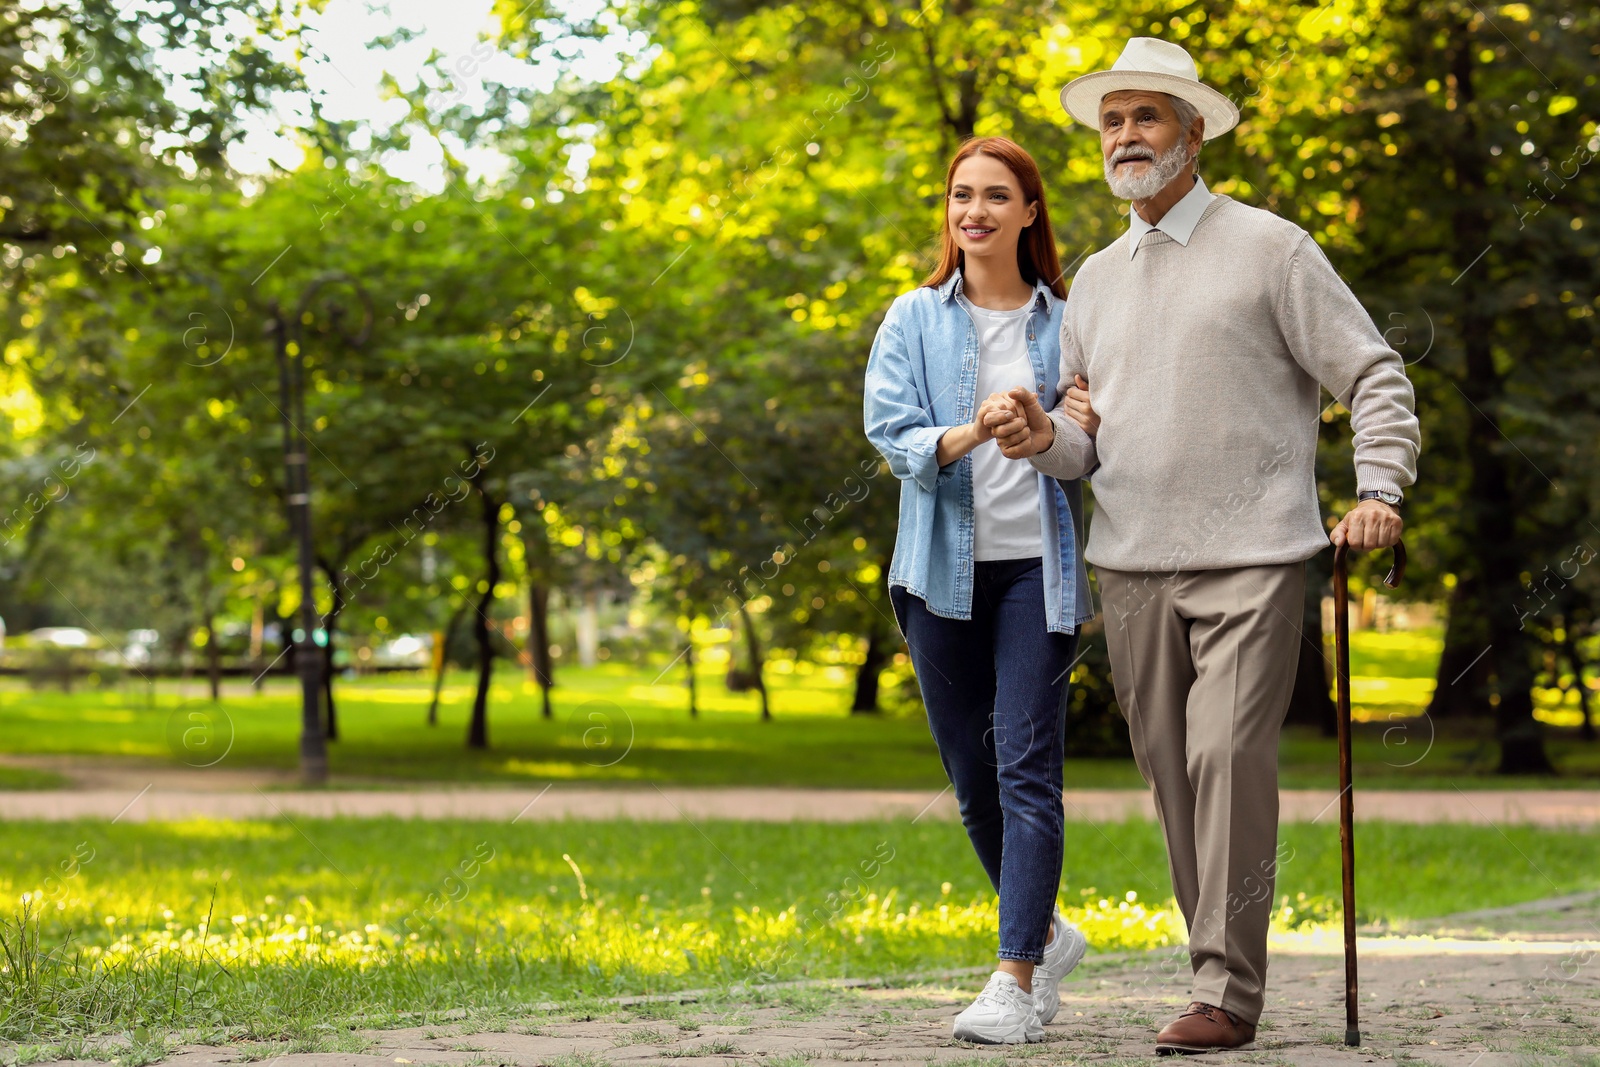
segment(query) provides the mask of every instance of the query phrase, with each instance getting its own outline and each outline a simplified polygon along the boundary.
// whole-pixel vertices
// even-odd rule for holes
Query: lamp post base
[[[325,731],[320,709],[321,686],[322,680],[317,646],[309,639],[295,645],[302,691],[302,732],[300,740],[300,762],[302,777],[307,785],[319,786],[326,783],[328,770]]]

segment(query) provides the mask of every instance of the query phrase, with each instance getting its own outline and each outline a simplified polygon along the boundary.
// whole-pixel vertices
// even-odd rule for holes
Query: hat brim
[[[1104,96],[1114,92],[1132,90],[1156,91],[1181,98],[1193,105],[1205,120],[1203,138],[1208,141],[1231,130],[1240,120],[1240,112],[1236,105],[1220,92],[1202,83],[1179,77],[1155,72],[1106,70],[1084,75],[1068,83],[1061,91],[1060,97],[1063,108],[1075,120],[1094,129],[1099,129],[1099,109]]]

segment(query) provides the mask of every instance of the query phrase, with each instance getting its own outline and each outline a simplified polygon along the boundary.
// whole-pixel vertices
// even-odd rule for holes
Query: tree
[[[225,153],[254,113],[266,111],[275,95],[303,87],[297,71],[274,60],[260,45],[263,36],[284,26],[277,5],[255,0],[158,0],[133,7],[108,0],[10,5],[0,17],[0,112],[12,134],[0,146],[0,169],[9,177],[0,208],[0,237],[9,251],[0,268],[8,288],[36,267],[55,266],[65,252],[119,270],[139,271],[124,252],[143,243],[138,226],[179,178],[227,181]],[[189,74],[174,74],[162,53],[184,53],[195,61]]]
[[[1377,78],[1363,115],[1368,143],[1354,180],[1385,195],[1364,200],[1370,246],[1362,286],[1387,290],[1424,313],[1436,332],[1430,353],[1413,366],[1428,444],[1429,479],[1450,506],[1448,528],[1435,532],[1436,551],[1456,578],[1432,713],[1493,715],[1502,773],[1548,773],[1551,769],[1531,700],[1539,645],[1525,619],[1540,610],[1534,587],[1546,568],[1561,568],[1560,585],[1578,576],[1562,565],[1595,522],[1592,453],[1600,391],[1595,358],[1595,305],[1577,299],[1600,285],[1595,235],[1583,225],[1599,201],[1592,184],[1572,180],[1600,148],[1595,122],[1600,100],[1591,70],[1600,48],[1600,16],[1539,5],[1503,7],[1496,19],[1469,4],[1430,1],[1401,4],[1389,29],[1394,43],[1388,78]]]

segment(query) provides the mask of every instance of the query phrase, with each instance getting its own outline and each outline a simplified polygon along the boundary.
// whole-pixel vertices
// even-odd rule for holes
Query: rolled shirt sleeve
[[[896,308],[892,307],[875,337],[866,372],[864,394],[864,419],[867,438],[886,460],[892,473],[901,480],[911,480],[924,490],[933,493],[942,480],[954,476],[954,463],[941,470],[936,457],[939,440],[951,427],[933,425],[930,405],[924,405],[913,371],[909,350],[896,317]]]

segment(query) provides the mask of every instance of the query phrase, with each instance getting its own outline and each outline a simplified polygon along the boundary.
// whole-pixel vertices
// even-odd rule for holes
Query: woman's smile
[[[953,249],[976,258],[1008,263],[1015,259],[1018,244],[1037,214],[1037,202],[1024,194],[1022,184],[1012,170],[1001,160],[981,154],[965,157],[954,169],[948,179],[946,224]],[[982,288],[985,279],[973,274],[974,263],[965,263],[968,292]]]

